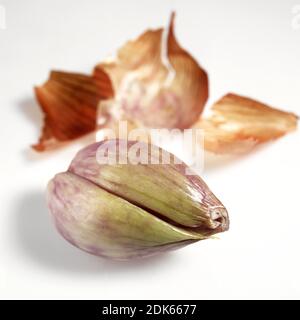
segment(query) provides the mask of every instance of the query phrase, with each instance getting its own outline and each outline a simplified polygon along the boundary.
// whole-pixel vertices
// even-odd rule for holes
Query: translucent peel
[[[49,78],[45,84],[35,88],[36,97],[44,113],[44,125],[42,133],[38,143],[32,146],[37,151],[43,151],[55,148],[66,142],[82,136],[96,129],[96,121],[97,107],[100,100],[110,98],[113,94],[113,92],[109,78],[104,72],[98,74],[97,80],[87,75],[55,71],[52,71]]]
[[[204,146],[206,150],[216,153],[242,153],[251,150],[255,145],[278,138],[296,129],[297,125],[297,115],[279,110],[249,98],[244,97],[234,94],[227,94],[214,104],[211,109],[212,112],[210,117],[201,119],[194,125],[194,128],[200,128],[204,130]]]
[[[168,29],[149,30],[144,33],[136,40],[127,42],[118,52],[116,58],[99,64],[95,69],[94,74],[96,78],[103,70],[111,77],[115,93],[114,99],[101,103],[98,121],[101,127],[113,127],[118,120],[130,120],[135,125],[139,127],[143,126],[153,128],[177,128],[182,129],[187,128],[197,121],[203,109],[208,97],[208,78],[206,72],[201,68],[193,57],[178,44],[174,34],[174,13]]]
[[[206,239],[212,235],[227,230],[229,226],[228,214],[221,202],[214,196],[200,177],[194,175],[187,178],[184,174],[185,165],[148,165],[144,164],[132,165],[128,164],[120,165],[99,165],[96,161],[96,152],[99,146],[104,142],[91,145],[80,151],[71,164],[67,172],[58,174],[50,182],[48,186],[48,205],[58,230],[64,238],[76,246],[95,255],[124,260],[132,258],[143,257],[170,250],[176,249],[199,240]],[[122,141],[130,148],[133,142]],[[122,144],[117,155],[123,154]]]
[[[232,94],[226,95],[212,107],[212,117],[199,119],[208,95],[208,80],[206,72],[199,66],[192,56],[179,46],[174,35],[174,13],[168,29],[149,30],[142,34],[137,40],[126,43],[119,51],[115,59],[101,63],[95,68],[93,76],[53,71],[45,84],[35,88],[36,97],[40,104],[45,116],[44,126],[39,142],[32,147],[39,152],[55,148],[65,143],[95,130],[97,119],[97,106],[100,105],[100,115],[97,122],[100,128],[111,128],[118,130],[118,120],[127,120],[129,128],[143,127],[156,128],[189,128],[192,124],[196,128],[203,128],[205,136],[205,148],[215,153],[242,153],[250,150],[256,145],[279,137],[296,128],[297,124],[297,117],[293,114],[274,109],[251,99]]]

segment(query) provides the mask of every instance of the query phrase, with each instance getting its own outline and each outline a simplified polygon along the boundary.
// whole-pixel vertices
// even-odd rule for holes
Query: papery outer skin
[[[94,184],[84,179],[69,172],[57,174],[50,182],[48,186],[48,205],[56,226],[61,235],[68,241],[77,247],[92,254],[114,259],[124,260],[149,256],[157,253],[175,249],[199,240],[205,237],[169,224],[163,221],[144,210],[100,188]]]
[[[165,42],[163,36],[163,29],[145,31],[137,40],[127,42],[118,52],[116,60],[100,63],[95,69],[94,75],[97,79],[98,74],[104,71],[108,73],[113,83],[115,94],[114,99],[100,103],[99,120],[100,126],[104,122],[106,126],[114,126],[114,122],[121,120],[128,120],[138,127],[161,128],[177,128],[182,129],[187,128],[197,121],[203,109],[208,97],[208,78],[206,73],[198,64],[193,57],[178,45],[174,35],[174,15],[173,13]],[[164,62],[163,51],[166,51],[166,57]]]
[[[298,117],[295,114],[276,109],[255,100],[231,93],[224,96],[212,106],[212,116],[201,119],[194,125],[194,128],[203,129],[204,139],[204,146],[206,150],[216,153],[243,153],[248,151],[258,144],[278,138],[296,129]]]
[[[129,164],[99,164],[97,161],[97,151],[101,147],[110,148],[111,151],[115,147],[118,155],[125,155],[137,141],[111,140],[93,144],[81,150],[72,161],[68,171],[86,179],[107,190],[144,208],[155,212],[177,224],[185,227],[196,228],[201,228],[201,233],[206,230],[207,234],[211,234],[227,230],[228,228],[228,218],[226,210],[222,204],[214,195],[202,179],[197,175],[190,176],[185,174],[187,167],[184,163],[176,164],[175,159],[169,164]],[[153,157],[159,159],[152,151],[151,145],[139,141],[139,146],[143,147],[147,147],[149,160]],[[212,219],[212,215],[222,215],[218,219]],[[162,149],[158,149],[161,155]]]
[[[103,72],[99,72],[97,79],[91,76],[75,73],[52,71],[48,80],[41,86],[35,88],[35,92],[37,99],[44,114],[44,125],[42,133],[38,143],[32,147],[37,151],[43,151],[56,148],[67,142],[80,137],[95,130],[96,128],[96,120],[97,108],[99,101],[113,97],[113,91],[109,77]]]

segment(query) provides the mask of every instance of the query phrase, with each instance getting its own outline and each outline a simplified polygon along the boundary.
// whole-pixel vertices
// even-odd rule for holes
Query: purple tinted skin
[[[155,194],[166,193],[171,193],[178,189],[182,188],[182,184],[187,184],[192,190],[193,199],[188,199],[184,208],[191,209],[186,213],[196,216],[185,220],[192,225],[182,224],[176,220],[182,219],[182,215],[176,216],[174,221],[168,211],[165,215],[152,209],[154,208],[169,208],[160,203],[160,199],[151,198],[151,194],[156,190],[150,189],[149,194],[141,200],[138,198],[131,200],[132,193],[119,194],[120,189],[128,187],[127,172],[123,178],[121,173],[128,168],[126,164],[122,166],[122,171],[111,172],[120,173],[117,188],[115,182],[107,184],[100,175],[110,173],[113,167],[108,165],[99,165],[96,160],[96,152],[103,142],[90,145],[80,151],[72,162],[67,172],[56,175],[50,182],[48,188],[48,205],[58,231],[68,242],[85,251],[95,255],[113,259],[124,260],[145,257],[180,248],[194,242],[205,239],[211,235],[228,229],[229,225],[227,211],[217,198],[213,195],[200,177],[196,176],[185,176],[186,164],[175,164],[165,165],[162,171],[160,165],[153,166],[143,165],[131,166],[129,174],[134,170],[141,169],[140,173],[144,174],[145,169],[147,175],[154,178],[150,182],[157,183],[158,192]],[[121,147],[119,151],[122,152],[125,141],[113,140],[108,142]],[[219,211],[219,216],[214,212],[212,218],[211,213],[216,206]],[[135,142],[129,141],[127,146],[128,150]],[[129,187],[140,188],[129,183]],[[168,181],[169,173],[173,178]],[[150,207],[144,204],[144,199]],[[159,205],[155,206],[157,200]]]
[[[148,153],[147,157],[150,164],[131,164],[129,159],[127,164],[119,164],[115,165],[99,164],[97,161],[97,150],[104,145],[115,149],[118,155],[122,155],[125,158],[131,147],[135,145],[137,141],[114,140],[110,140],[93,144],[81,150],[76,156],[69,167],[69,171],[84,178],[113,193],[150,211],[155,213],[180,225],[193,228],[207,228],[208,232],[215,233],[228,230],[229,222],[227,211],[219,200],[210,190],[204,181],[197,175],[186,175],[188,167],[174,156],[159,148],[159,152],[151,154],[152,146],[139,141],[140,146],[147,146]],[[168,154],[172,160],[169,164],[152,164],[154,159],[156,163],[161,163],[162,152]],[[146,182],[149,190],[142,189]]]

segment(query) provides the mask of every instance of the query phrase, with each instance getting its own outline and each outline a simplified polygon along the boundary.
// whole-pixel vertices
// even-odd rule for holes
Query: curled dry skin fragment
[[[98,124],[100,128],[111,128],[118,130],[119,120],[127,120],[129,130],[137,127],[154,128],[176,128],[183,129],[191,127],[204,129],[204,149],[217,153],[240,153],[248,151],[256,145],[279,137],[296,128],[298,118],[293,114],[277,110],[254,100],[233,94],[228,94],[212,106],[212,115],[208,118],[199,118],[202,112],[208,96],[208,78],[206,73],[189,53],[180,47],[174,35],[174,14],[172,14],[170,25],[167,29],[148,30],[134,41],[129,41],[119,50],[115,59],[101,63],[95,67],[93,76],[62,72],[52,72],[49,79],[44,85],[35,88],[36,96],[40,104],[45,116],[43,131],[39,142],[32,147],[38,151],[51,149],[95,130]],[[100,112],[97,120],[97,111],[98,105]]]
[[[163,150],[156,147],[157,152],[153,153],[151,146],[145,143],[139,142],[138,146],[146,151],[148,164],[131,164],[129,157],[130,152],[137,146],[137,142],[122,140],[109,140],[93,144],[80,151],[73,160],[67,172],[57,174],[50,182],[48,186],[48,205],[57,228],[61,235],[72,244],[90,253],[108,258],[124,260],[132,258],[145,257],[158,253],[182,247],[188,244],[208,238],[212,235],[227,230],[229,226],[228,214],[222,203],[218,200],[199,176],[193,175],[186,175],[187,166],[170,154],[172,161],[168,164],[155,164],[161,157]],[[97,161],[99,150],[104,147],[126,163],[105,164]]]
[[[194,128],[199,128],[203,129],[204,139],[204,148],[215,153],[242,153],[248,151],[258,144],[272,140],[280,137],[291,131],[295,130],[297,126],[297,116],[292,113],[286,112],[276,109],[254,100],[234,94],[227,94],[213,105],[211,109],[211,117],[201,119],[195,124]]]
[[[193,57],[178,44],[174,34],[174,14],[172,14],[170,25],[167,29],[148,30],[135,40],[127,42],[124,46],[120,48],[115,58],[99,64],[95,69],[94,74],[96,79],[104,70],[112,80],[115,95],[113,99],[101,102],[98,122],[101,127],[112,127],[120,120],[129,120],[133,126],[155,128],[177,128],[181,129],[188,128],[196,122],[201,114],[208,97],[208,75],[199,65]]]
[[[168,30],[160,29],[146,32],[134,41],[130,41],[120,49],[114,61],[101,63],[95,69],[93,76],[53,71],[45,84],[35,88],[36,97],[44,113],[44,126],[39,142],[32,147],[36,150],[41,151],[55,148],[62,144],[95,130],[97,123],[97,106],[100,105],[100,116],[98,120],[101,126],[114,127],[120,119],[128,120],[130,127],[141,126],[149,127],[178,128],[182,129],[189,127],[196,122],[203,109],[208,96],[208,78],[206,73],[198,64],[191,55],[179,46],[174,35],[174,13]]]
[[[97,79],[87,75],[72,73],[52,71],[49,78],[45,84],[35,88],[35,93],[38,101],[44,113],[44,125],[42,133],[38,143],[33,146],[34,150],[41,151],[55,148],[63,143],[82,136],[96,129],[96,120],[97,108],[99,101],[112,97],[113,92],[109,77],[103,72],[99,72]]]

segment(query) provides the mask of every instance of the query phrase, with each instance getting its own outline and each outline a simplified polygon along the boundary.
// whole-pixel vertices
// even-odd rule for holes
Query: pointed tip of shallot
[[[209,211],[210,216],[215,227],[213,230],[213,234],[221,232],[225,232],[225,231],[229,230],[229,216],[227,211],[225,207],[221,206],[216,206],[218,207],[211,207]]]

